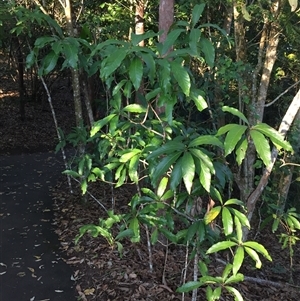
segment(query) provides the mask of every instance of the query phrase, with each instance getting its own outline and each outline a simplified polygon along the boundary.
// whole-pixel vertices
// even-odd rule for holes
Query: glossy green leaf
[[[167,36],[163,44],[163,46],[160,54],[162,57],[166,55],[169,50],[171,49],[175,42],[178,38],[181,33],[185,31],[184,29],[176,29],[171,31],[170,31]]]
[[[204,92],[201,90],[196,89],[192,89],[190,92],[190,97],[194,102],[197,108],[200,112],[208,107],[207,103],[204,98]]]
[[[219,129],[216,135],[216,136],[220,136],[226,133],[236,127],[237,124],[228,124],[224,126]]]
[[[146,108],[139,104],[130,104],[125,107],[124,107],[123,111],[129,112],[132,113],[144,113],[148,110]]]
[[[224,232],[226,236],[230,235],[233,231],[233,219],[229,210],[225,207],[223,207],[222,212],[222,221]]]
[[[141,59],[137,57],[135,57],[131,62],[129,68],[129,77],[133,85],[137,92],[139,90],[143,76],[143,64]]]
[[[263,134],[258,131],[254,130],[250,130],[250,135],[252,139],[256,149],[256,151],[262,160],[265,166],[269,166],[271,163],[271,153],[270,146],[267,140]]]
[[[92,137],[102,129],[102,127],[109,123],[112,118],[116,116],[116,114],[111,114],[102,119],[98,121],[97,121],[94,123],[90,132],[90,136]]]
[[[205,214],[204,220],[206,225],[210,223],[218,216],[222,209],[221,205],[216,207],[212,208],[210,211]]]
[[[182,167],[183,181],[188,192],[190,195],[193,184],[193,182],[195,175],[195,165],[194,160],[192,156],[189,152],[185,152],[182,158]]]
[[[50,51],[43,60],[43,74],[45,74],[45,75],[51,72],[56,66],[58,58],[58,56],[54,51]]]
[[[249,247],[260,253],[267,259],[270,261],[272,261],[272,259],[269,254],[267,250],[266,250],[264,246],[256,242],[252,241],[247,241],[249,242],[245,242],[244,245],[245,246]]]
[[[134,155],[130,160],[128,168],[128,174],[131,180],[132,181],[136,184],[138,184],[139,179],[138,172],[139,162],[140,156],[138,155]]]
[[[248,11],[246,5],[241,5],[241,11],[243,16],[245,20],[250,21],[251,21],[251,16]]]
[[[232,270],[232,264],[228,264],[230,263],[226,264],[226,265],[223,271],[222,276],[223,279],[227,279],[228,276]]]
[[[170,186],[171,190],[175,191],[178,186],[180,183],[182,179],[182,158],[180,158],[175,164],[172,171],[170,181]]]
[[[223,287],[219,286],[213,290],[212,296],[213,300],[219,300],[220,296],[221,296],[222,288]]]
[[[238,244],[232,241],[221,241],[223,242],[219,242],[210,247],[207,251],[206,254],[209,254],[219,252],[219,251],[227,249],[237,245]]]
[[[201,145],[213,145],[217,146],[221,148],[223,148],[223,145],[219,139],[214,136],[210,135],[204,135],[199,137],[198,137],[194,139],[190,142],[188,146],[189,148]]]
[[[222,109],[223,112],[228,112],[238,117],[248,125],[249,125],[249,123],[247,119],[244,114],[237,109],[232,107],[227,106],[223,106]]]
[[[235,255],[234,253],[233,264],[232,270],[234,277],[240,269],[244,260],[244,248],[243,246],[239,246],[236,250]],[[229,283],[229,278],[226,282],[226,284]]]
[[[243,241],[243,236],[242,225],[238,217],[235,214],[234,219],[235,226],[236,232],[236,236],[237,240],[239,243],[240,245]]]
[[[260,269],[262,265],[262,263],[259,257],[259,256],[256,251],[251,248],[245,246],[245,250],[248,255],[255,261],[255,265],[257,269]]]
[[[225,282],[226,285],[234,283],[242,282],[244,279],[244,275],[240,273],[236,273],[238,274],[235,274],[228,278]]]
[[[238,164],[240,166],[244,159],[246,155],[246,152],[248,147],[248,143],[247,138],[244,138],[240,144],[236,149],[236,161]]]
[[[171,140],[173,141],[171,141],[166,142],[166,143],[155,150],[148,156],[148,159],[159,158],[161,155],[168,154],[178,151],[182,151],[185,149],[185,145],[181,142]]]
[[[204,189],[208,192],[210,191],[211,183],[211,172],[209,167],[201,161],[200,179],[200,182]]]
[[[119,175],[118,180],[115,186],[115,188],[117,188],[121,186],[125,183],[127,171],[126,172],[126,168],[122,168],[124,169],[121,169],[120,176]]]
[[[172,61],[170,62],[172,73],[174,77],[182,91],[186,96],[189,96],[190,93],[191,81],[190,77],[188,73],[184,67],[179,63],[175,61]]]
[[[191,27],[194,28],[195,26],[198,22],[203,12],[205,7],[205,3],[200,3],[202,4],[198,4],[194,6],[192,13]]]
[[[189,35],[189,46],[191,50],[192,55],[196,56],[200,55],[198,53],[198,43],[201,36],[201,30],[197,28],[192,28]]]
[[[225,156],[229,155],[234,149],[237,144],[241,139],[247,128],[247,126],[241,125],[237,125],[231,129],[227,134],[224,142],[225,154]]]
[[[240,221],[242,225],[248,227],[249,230],[250,228],[250,224],[248,219],[247,216],[238,210],[233,208],[228,208],[232,213],[233,215],[237,216]]]
[[[153,185],[157,185],[157,181],[168,171],[172,164],[174,164],[181,154],[176,152],[177,153],[170,154],[163,158],[162,159],[158,164],[155,169],[152,176]]]
[[[279,147],[279,146],[288,151],[292,151],[293,150],[292,147],[288,141],[284,140],[284,137],[276,130],[268,125],[264,123],[260,123],[251,128],[263,133],[265,136],[269,137],[273,144],[277,147]]]
[[[130,228],[133,232],[133,237],[131,239],[132,242],[139,242],[140,240],[140,228],[139,224],[138,219],[139,218],[135,217],[131,219],[129,223],[129,230]]]
[[[65,66],[69,66],[72,68],[76,69],[78,65],[78,53],[79,49],[77,45],[72,44],[72,40],[67,40],[67,37],[63,44],[63,48],[62,50],[65,56],[65,61],[63,67]]]
[[[225,289],[229,292],[234,296],[234,300],[237,301],[244,301],[244,300],[241,294],[236,288],[229,286],[225,286]]]
[[[214,66],[215,56],[215,49],[211,41],[206,38],[201,38],[199,44],[201,50],[204,54],[206,63],[208,64],[208,66],[212,68]]]
[[[124,154],[122,154],[119,160],[120,162],[124,163],[128,162],[131,158],[140,153],[141,153],[141,150],[139,149],[131,149],[127,150]]]
[[[109,55],[102,63],[101,72],[100,77],[101,75],[101,78],[107,79],[121,64],[125,58],[127,54],[127,53],[126,49],[122,48],[118,48]]]
[[[295,217],[291,215],[289,215],[288,218],[289,219],[291,220],[293,224],[293,228],[296,229],[300,230],[300,224],[299,220]]]
[[[198,262],[198,267],[200,272],[202,276],[207,276],[208,274],[208,270],[207,266],[204,261],[202,261],[202,260]]]
[[[184,284],[178,288],[177,287],[176,292],[181,293],[189,292],[200,287],[201,285],[202,284],[198,281],[192,281],[188,282]]]
[[[190,148],[189,150],[192,155],[196,158],[198,158],[201,162],[201,169],[203,165],[204,165],[208,167],[211,174],[214,174],[215,172],[215,170],[212,162],[208,155],[207,155],[202,151],[199,149]]]
[[[241,200],[235,199],[231,199],[227,200],[224,204],[224,206],[235,205],[244,206],[244,204]]]
[[[157,189],[157,194],[159,198],[161,198],[165,191],[167,187],[169,179],[167,178],[169,177],[163,177],[160,182]]]

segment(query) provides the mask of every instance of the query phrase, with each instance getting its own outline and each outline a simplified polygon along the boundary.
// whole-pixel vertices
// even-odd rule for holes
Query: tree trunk
[[[79,70],[71,67],[72,85],[73,89],[73,93],[75,112],[76,126],[79,127],[81,126],[83,120],[82,107],[80,93],[80,91]],[[67,23],[67,27],[68,33],[70,37],[75,37],[75,33],[72,19],[72,15],[71,4],[70,0],[66,0],[65,3],[64,10]]]

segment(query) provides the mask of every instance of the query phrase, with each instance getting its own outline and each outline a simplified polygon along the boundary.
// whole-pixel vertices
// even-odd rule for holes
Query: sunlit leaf
[[[167,187],[168,181],[169,180],[168,177],[163,177],[160,182],[157,189],[157,194],[159,198],[161,198],[165,191]]]
[[[262,263],[259,257],[259,256],[256,251],[251,248],[245,246],[245,250],[248,255],[255,261],[255,264],[256,268],[260,269],[262,265]]]
[[[94,123],[90,132],[90,136],[93,137],[96,133],[100,131],[102,127],[109,123],[112,118],[116,116],[116,114],[111,114],[102,119],[98,121],[97,121]]]
[[[233,262],[232,266],[233,265],[232,269],[233,275],[236,275],[239,270],[241,267],[244,260],[244,248],[243,246],[239,246],[236,250],[236,251],[234,255]],[[226,282],[226,284],[229,283],[229,278]]]
[[[124,107],[123,111],[129,112],[132,113],[144,113],[148,110],[146,108],[139,104],[130,104],[125,107]]]
[[[195,165],[194,160],[192,156],[189,152],[185,152],[182,158],[182,169],[183,181],[188,192],[190,195],[193,184],[193,182],[195,174]]]
[[[190,92],[190,97],[194,102],[197,108],[200,112],[208,107],[207,103],[204,98],[204,92],[202,90],[192,89]]]
[[[202,285],[201,284],[199,281],[192,281],[188,282],[184,284],[178,288],[177,287],[176,292],[181,293],[188,292],[198,288]]]
[[[221,211],[222,207],[220,206],[218,206],[213,208],[208,212],[207,212],[204,218],[205,224],[209,224],[210,223],[218,216]]]
[[[226,236],[230,235],[233,231],[233,220],[230,211],[225,207],[223,207],[222,212],[222,221],[224,232]]]
[[[238,244],[232,241],[221,241],[223,242],[219,242],[210,247],[207,251],[206,254],[209,254],[219,252],[219,251],[227,249],[237,245]]]
[[[227,134],[224,142],[225,152],[225,156],[229,155],[234,149],[237,144],[241,139],[247,128],[247,126],[235,124],[237,125],[231,129]]]
[[[289,3],[291,7],[291,10],[292,12],[296,10],[298,5],[298,0],[289,0]]]
[[[249,242],[245,242],[244,245],[245,246],[249,247],[260,253],[267,259],[270,261],[272,261],[272,259],[269,254],[267,250],[266,250],[264,246],[256,242],[252,241],[247,241]]]
[[[250,133],[250,135],[252,139],[255,146],[256,150],[258,154],[262,160],[264,162],[265,166],[269,166],[271,163],[271,153],[270,146],[267,140],[263,134],[255,130],[251,130]]]
[[[208,145],[213,145],[217,146],[221,148],[223,148],[223,145],[219,139],[214,136],[210,135],[203,135],[201,136],[196,138],[191,141],[188,146],[189,148],[205,144]]]
[[[246,155],[246,153],[248,146],[248,142],[246,136],[238,146],[236,149],[236,161],[238,164],[240,166],[244,159]]]
[[[248,125],[249,125],[249,123],[247,119],[244,114],[237,109],[232,107],[227,106],[223,106],[222,109],[223,112],[228,112],[238,117]]]
[[[139,180],[138,173],[138,169],[140,156],[138,155],[134,155],[130,160],[128,170],[128,174],[130,178],[133,182],[137,184]]]
[[[211,172],[209,167],[201,161],[200,179],[200,182],[204,189],[208,192],[210,191],[211,183]]]
[[[241,294],[236,288],[229,286],[225,286],[225,289],[229,290],[227,291],[229,292],[234,296],[234,300],[237,301],[244,301],[244,300]],[[242,279],[241,281],[243,281]]]

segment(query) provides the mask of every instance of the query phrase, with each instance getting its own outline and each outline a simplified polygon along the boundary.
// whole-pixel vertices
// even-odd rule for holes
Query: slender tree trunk
[[[74,68],[71,68],[72,85],[73,89],[73,93],[75,112],[76,126],[79,128],[82,123],[83,119],[82,108],[80,93],[80,81],[79,70]],[[67,23],[67,27],[68,33],[70,37],[75,37],[74,24],[73,26],[72,15],[71,0],[66,0],[65,3],[64,10]]]

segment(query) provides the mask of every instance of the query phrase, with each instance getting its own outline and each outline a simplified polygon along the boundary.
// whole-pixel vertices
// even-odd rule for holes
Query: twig
[[[193,281],[197,281],[198,279],[198,263],[199,257],[197,247],[195,247],[196,249],[194,260],[193,277]],[[192,293],[192,297],[191,301],[196,301],[197,299],[197,289],[194,289]]]
[[[183,271],[183,279],[182,283],[184,284],[186,283],[187,273],[188,264],[189,250],[189,243],[187,240],[186,249],[185,263]],[[186,300],[185,299],[185,294],[183,291],[182,296],[182,301]]]
[[[300,289],[300,287],[289,283],[286,283],[276,282],[264,279],[251,277],[247,276],[244,276],[244,281],[249,282],[260,284],[266,286],[272,286],[278,288],[286,288],[284,287],[288,286]]]
[[[273,104],[285,94],[291,89],[295,86],[300,83],[300,80],[298,81],[288,88],[278,96],[271,102],[267,104],[264,105],[264,107],[268,107],[272,105]]]
[[[162,279],[162,283],[167,286],[166,280],[165,277],[167,262],[168,258],[168,254],[169,248],[168,249],[168,244],[167,242],[166,247],[165,258],[163,270]]]

